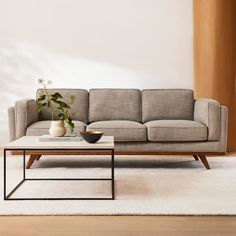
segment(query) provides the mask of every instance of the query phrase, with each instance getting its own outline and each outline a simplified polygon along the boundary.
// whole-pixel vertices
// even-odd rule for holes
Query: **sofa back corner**
[[[170,120],[177,119],[189,120],[193,120],[194,104],[194,97],[193,90],[189,89],[147,89],[142,91],[142,122],[147,122],[153,120],[161,120],[166,119]]]
[[[53,93],[58,92],[63,96],[63,98],[67,100],[72,94],[75,98],[74,102],[71,107],[70,111],[70,115],[73,120],[77,120],[82,121],[86,123],[88,122],[88,91],[84,89],[58,89],[54,88],[52,89],[48,89],[49,93]],[[51,115],[49,109],[45,108],[41,113],[40,116],[40,120],[49,120],[51,119]],[[38,89],[36,93],[36,99],[37,99],[39,94],[42,90],[43,89]]]

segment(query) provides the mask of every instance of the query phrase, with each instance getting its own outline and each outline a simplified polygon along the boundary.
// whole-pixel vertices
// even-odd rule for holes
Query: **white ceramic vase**
[[[61,137],[65,135],[66,133],[66,129],[63,121],[59,120],[55,120],[57,121],[52,121],[51,124],[51,126],[49,130],[49,134],[54,137]]]

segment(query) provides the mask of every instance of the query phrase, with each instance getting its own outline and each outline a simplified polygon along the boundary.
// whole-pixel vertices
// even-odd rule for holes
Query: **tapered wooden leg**
[[[204,165],[206,168],[206,169],[210,169],[210,167],[207,160],[205,155],[198,155],[198,157],[199,157],[201,161]]]
[[[35,159],[38,161],[41,157],[41,155],[37,155],[39,156]]]
[[[26,169],[30,169],[30,168],[35,160],[38,158],[40,158],[41,155],[30,155],[30,157],[27,163],[26,168]]]
[[[195,153],[193,156],[196,161],[200,160],[199,159],[197,155]]]

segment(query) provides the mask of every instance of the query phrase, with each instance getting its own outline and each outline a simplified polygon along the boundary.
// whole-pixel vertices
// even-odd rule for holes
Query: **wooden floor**
[[[218,216],[214,217],[175,216],[0,216],[0,236],[80,236],[125,236],[129,235],[134,236],[182,236],[232,236],[236,236],[236,217],[224,217]]]

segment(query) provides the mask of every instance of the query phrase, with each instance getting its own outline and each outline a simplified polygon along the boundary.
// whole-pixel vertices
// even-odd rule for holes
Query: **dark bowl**
[[[96,131],[84,131],[80,132],[80,133],[84,140],[88,142],[89,143],[95,143],[102,137],[103,133],[104,132]]]

